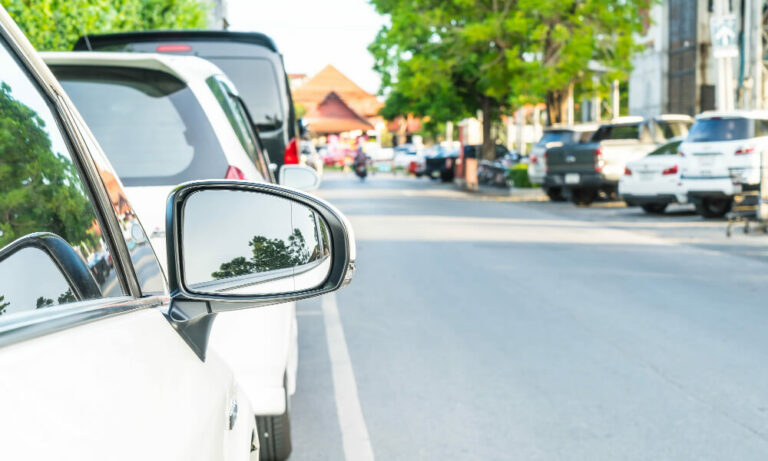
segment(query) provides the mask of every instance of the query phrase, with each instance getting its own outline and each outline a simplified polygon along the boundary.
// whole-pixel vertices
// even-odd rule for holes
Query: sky
[[[227,18],[231,25],[230,29],[238,31],[258,31],[271,36],[284,56],[287,73],[305,73],[312,76],[328,64],[333,65],[367,91],[375,94],[379,88],[380,79],[372,69],[373,60],[367,48],[386,19],[376,13],[373,7],[365,0],[227,0]]]

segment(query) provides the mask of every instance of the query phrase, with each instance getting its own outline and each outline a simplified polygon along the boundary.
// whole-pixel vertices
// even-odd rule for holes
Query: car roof
[[[109,67],[125,67],[146,69],[162,71],[173,75],[185,82],[196,80],[204,80],[213,75],[224,74],[216,65],[200,57],[148,53],[114,52],[40,52],[41,56],[47,65],[68,65]]]
[[[734,117],[738,117],[758,119],[768,119],[768,110],[735,110],[731,111],[706,111],[696,116],[696,119],[706,119],[719,117],[723,118]]]
[[[583,123],[571,125],[560,124],[551,126],[544,129],[545,132],[552,131],[572,131],[577,132],[594,131],[601,125],[597,122],[593,123]]]
[[[81,36],[73,47],[74,50],[89,50],[93,48],[100,48],[112,45],[140,42],[171,41],[183,40],[188,41],[207,41],[238,42],[256,45],[267,48],[275,53],[279,53],[276,45],[270,37],[262,33],[256,32],[242,32],[195,30],[174,31],[170,30],[156,30],[150,31],[89,35]]]

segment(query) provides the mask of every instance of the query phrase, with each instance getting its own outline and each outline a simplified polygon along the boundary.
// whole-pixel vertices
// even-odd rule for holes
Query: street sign
[[[735,15],[726,15],[722,16],[713,16],[710,21],[711,40],[713,49],[713,56],[716,58],[737,57],[739,52],[738,45],[737,22]]]

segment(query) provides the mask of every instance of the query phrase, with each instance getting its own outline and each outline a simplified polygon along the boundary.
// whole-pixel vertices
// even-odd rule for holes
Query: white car
[[[263,307],[331,292],[349,282],[354,267],[355,243],[346,219],[327,203],[306,194],[272,184],[225,180],[188,182],[172,191],[167,207],[169,268],[166,279],[117,175],[73,103],[8,14],[0,6],[0,165],[11,166],[2,176],[2,194],[6,215],[0,240],[0,402],[0,460],[115,460],[256,461],[259,457],[259,441],[249,395],[214,347],[208,347],[210,329],[222,321],[229,311]],[[291,240],[297,229],[304,237],[278,265],[258,264],[248,243],[257,235],[267,242]],[[244,256],[241,275],[219,274],[221,268],[233,256]],[[250,337],[242,336],[243,347],[251,348]],[[292,279],[297,287],[281,288]],[[85,261],[97,261],[98,271]],[[247,350],[254,357],[264,350]],[[302,276],[286,277],[286,270]]]
[[[682,165],[682,189],[687,195],[689,201],[695,204],[699,213],[706,217],[722,217],[730,210],[735,195],[747,190],[759,189],[761,155],[768,147],[768,111],[749,111],[715,112],[703,112],[697,117],[689,133],[679,148],[679,152],[685,159]]]
[[[312,168],[317,172],[318,176],[322,177],[324,164],[323,159],[315,148],[312,142],[304,140],[300,144],[300,164],[306,165]]]
[[[41,54],[83,116],[116,170],[129,198],[145,228],[151,230],[150,241],[162,264],[166,261],[166,198],[177,185],[186,181],[208,179],[232,179],[269,183],[269,167],[249,123],[246,111],[233,85],[215,65],[201,58],[160,54],[93,52],[52,52]],[[279,445],[266,453],[277,452],[268,459],[285,459],[290,451],[289,396],[294,393],[298,360],[297,327],[294,302],[255,310],[247,310],[221,315],[212,332],[212,345],[230,364],[248,395],[261,427],[262,446],[272,442]]]
[[[423,157],[420,151],[413,144],[404,144],[394,148],[393,167],[396,168],[402,168],[408,170],[412,162],[419,162]]]
[[[621,197],[630,206],[641,206],[646,213],[663,213],[667,206],[671,203],[686,201],[685,195],[680,193],[680,165],[683,159],[678,155],[678,148],[683,139],[677,138],[664,144],[641,159],[627,163],[624,174],[619,181],[618,190]]]

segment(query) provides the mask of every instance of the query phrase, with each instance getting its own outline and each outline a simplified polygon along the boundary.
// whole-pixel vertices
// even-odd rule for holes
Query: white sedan
[[[641,206],[646,213],[663,213],[667,206],[671,203],[687,201],[679,188],[682,157],[678,156],[678,148],[683,139],[676,138],[664,144],[646,156],[640,159],[627,164],[623,175],[619,181],[619,193],[629,206]]]

